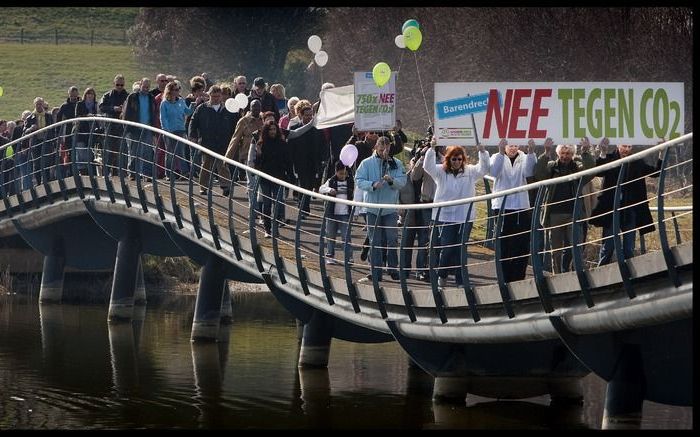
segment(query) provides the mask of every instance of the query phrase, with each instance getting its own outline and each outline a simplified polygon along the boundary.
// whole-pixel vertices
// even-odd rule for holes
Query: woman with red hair
[[[426,153],[424,161],[424,171],[432,177],[436,185],[434,202],[439,202],[469,198],[475,196],[475,183],[489,171],[490,164],[489,155],[485,150],[483,145],[477,145],[479,159],[478,164],[467,164],[465,149],[460,146],[452,146],[447,149],[442,165],[438,166],[435,159],[435,149],[437,142],[433,138],[432,147]],[[457,285],[462,284],[461,269],[457,268],[460,258],[459,246],[462,232],[466,232],[466,239],[468,239],[476,216],[476,209],[472,208],[467,221],[468,203],[442,208],[437,218],[437,209],[433,210],[432,219],[439,228],[439,243],[440,249],[438,275],[438,283],[440,287],[444,287],[449,273],[454,271]]]

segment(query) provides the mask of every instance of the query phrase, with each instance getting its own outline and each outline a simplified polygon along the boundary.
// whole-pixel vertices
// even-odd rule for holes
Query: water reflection
[[[295,321],[268,293],[239,296],[232,295],[233,324],[222,326],[217,343],[191,343],[190,334],[195,296],[150,295],[147,307],[136,306],[132,322],[108,324],[106,305],[39,305],[37,301],[17,296],[0,296],[0,429],[122,429],[145,428],[218,429],[487,429],[498,428],[567,429],[600,428],[605,382],[590,376],[584,380],[584,406],[550,406],[547,399],[499,402],[485,398],[457,406],[432,403],[433,378],[410,363],[405,353],[396,343],[362,345],[333,339],[328,369],[300,369],[297,365],[299,346]],[[692,409],[645,403],[642,428],[692,428]]]
[[[127,396],[139,385],[138,370],[138,347],[135,332],[135,327],[133,322],[127,322],[125,323],[109,323],[108,326],[113,388],[119,394],[123,396]]]
[[[191,342],[191,351],[195,391],[193,398],[193,405],[199,410],[198,423],[205,428],[221,428],[224,424],[217,420],[225,411],[221,406],[224,376],[227,364],[230,330],[224,328],[219,330],[219,340],[213,343]]]
[[[583,429],[588,427],[583,423],[582,405],[544,405],[532,402],[518,401],[490,401],[476,404],[472,406],[456,406],[452,404],[433,403],[434,423],[430,429],[453,429],[457,428],[472,429],[476,428],[491,429]]]
[[[312,423],[319,428],[330,428],[332,424],[332,417],[329,413],[331,396],[330,379],[328,369],[302,368],[298,368],[298,378],[300,389],[301,411],[308,418],[308,423]]]

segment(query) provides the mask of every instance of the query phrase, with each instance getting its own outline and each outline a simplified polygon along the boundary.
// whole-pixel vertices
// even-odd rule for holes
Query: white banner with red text
[[[435,83],[434,134],[439,145],[472,145],[478,142],[485,145],[497,145],[502,137],[512,144],[526,144],[530,138],[540,145],[550,136],[556,144],[578,144],[583,137],[588,137],[593,145],[606,136],[612,144],[655,145],[661,138],[672,139],[684,134],[684,84],[679,82],[453,82],[449,83]]]

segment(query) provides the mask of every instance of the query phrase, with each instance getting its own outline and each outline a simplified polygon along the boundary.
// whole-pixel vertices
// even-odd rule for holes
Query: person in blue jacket
[[[194,110],[201,102],[201,97],[198,98],[188,106],[185,101],[180,95],[181,88],[178,82],[171,82],[166,85],[163,99],[160,106],[160,122],[163,130],[184,138],[186,137],[186,129],[185,124],[186,116],[193,114]],[[173,177],[180,178],[189,177],[191,160],[189,154],[189,147],[185,143],[176,140],[170,137],[165,137],[166,149],[166,171],[169,175],[170,170],[175,170]],[[174,157],[176,159],[174,163],[172,161]]]
[[[365,191],[365,202],[377,204],[399,204],[399,192],[406,182],[406,174],[402,162],[390,155],[391,141],[388,137],[382,136],[376,142],[373,154],[361,162],[357,169],[355,180],[355,184],[358,189]],[[398,258],[396,249],[398,237],[397,226],[397,208],[367,208],[367,230],[370,243],[374,245],[371,255],[371,265],[380,281],[382,277],[382,248],[387,247],[387,264],[390,276],[395,280],[399,280],[398,265]],[[364,280],[371,280],[371,273]],[[377,223],[377,233],[373,232]]]

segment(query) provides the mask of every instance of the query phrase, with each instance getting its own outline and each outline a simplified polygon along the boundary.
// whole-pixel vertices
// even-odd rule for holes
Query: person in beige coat
[[[261,105],[259,100],[253,100],[251,103],[251,110],[238,121],[233,135],[227,149],[225,156],[230,159],[243,163],[246,163],[253,133],[257,131],[261,131],[263,126],[263,120],[261,116]],[[239,172],[239,180],[245,180],[245,172]]]

